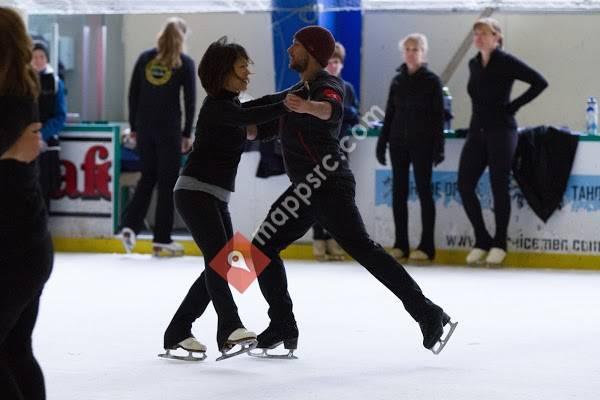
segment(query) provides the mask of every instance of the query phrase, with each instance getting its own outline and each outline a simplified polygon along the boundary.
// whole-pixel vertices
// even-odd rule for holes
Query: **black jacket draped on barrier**
[[[577,148],[579,139],[568,131],[559,129],[549,126],[540,126],[526,129],[520,132],[513,168],[513,174],[525,198],[532,209],[539,218],[546,222],[555,210],[560,207],[571,171]]]

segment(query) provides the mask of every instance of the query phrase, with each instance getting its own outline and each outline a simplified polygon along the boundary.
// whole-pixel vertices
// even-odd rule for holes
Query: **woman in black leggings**
[[[202,85],[208,94],[200,110],[193,149],[175,187],[175,206],[202,252],[205,262],[205,270],[192,286],[173,318],[164,335],[164,345],[167,350],[182,348],[189,351],[204,353],[207,348],[194,338],[191,332],[192,323],[201,315],[212,300],[218,316],[217,342],[219,350],[225,354],[236,344],[245,345],[256,341],[256,334],[245,329],[240,318],[227,281],[210,266],[211,262],[234,235],[228,207],[228,202],[234,186],[238,166],[248,133],[246,127],[275,120],[287,112],[282,100],[283,96],[276,95],[268,96],[241,105],[237,95],[248,87],[250,72],[248,68],[250,60],[244,48],[234,43],[227,43],[225,37],[211,44],[202,59],[198,71]]]
[[[506,255],[507,243],[507,231],[510,214],[510,204],[509,187],[510,173],[517,142],[517,126],[515,115],[520,108],[534,99],[547,87],[547,82],[540,74],[518,59],[502,50],[502,31],[497,21],[491,18],[484,18],[477,21],[473,26],[474,35],[473,44],[480,51],[469,63],[470,75],[468,85],[468,92],[472,101],[472,116],[468,135],[460,159],[458,175],[458,187],[466,213],[473,227],[475,235],[475,245],[468,255],[466,261],[470,264],[485,262],[489,264],[501,264]],[[496,225],[496,233],[491,237],[485,226],[479,200],[475,192],[476,186],[484,170],[489,167]],[[510,99],[511,90],[515,79],[530,84],[528,90],[514,100]]]
[[[0,197],[0,400],[45,400],[45,391],[43,374],[33,354],[31,336],[37,318],[40,296],[51,271],[53,260],[52,242],[47,227],[47,211],[39,182],[35,160],[41,148],[41,139],[37,100],[39,89],[36,74],[31,68],[32,46],[24,24],[19,15],[13,10],[0,7],[0,63],[3,67],[0,71],[0,186],[2,190]]]
[[[443,104],[442,85],[440,79],[426,67],[427,39],[424,35],[416,33],[407,36],[400,43],[405,62],[398,69],[399,73],[394,77],[390,89],[383,128],[377,144],[377,159],[382,165],[386,164],[385,153],[389,142],[393,176],[392,188],[394,217],[396,236],[391,255],[398,259],[409,257],[413,261],[432,260],[435,256],[434,234],[435,208],[431,187],[432,168],[444,160],[443,113]],[[414,175],[421,207],[422,233],[420,242],[416,249],[409,253],[408,222],[409,168],[412,163]]]

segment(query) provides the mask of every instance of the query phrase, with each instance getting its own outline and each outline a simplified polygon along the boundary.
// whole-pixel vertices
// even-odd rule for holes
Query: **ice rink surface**
[[[114,400],[283,399],[402,400],[415,399],[440,400],[598,399],[600,395],[600,272],[460,268],[456,267],[407,267],[427,296],[444,308],[459,325],[446,349],[438,357],[421,347],[422,336],[417,325],[404,310],[400,302],[362,268],[353,262],[335,263],[287,262],[289,283],[300,331],[298,360],[262,360],[243,356],[216,363],[216,316],[212,306],[194,326],[194,335],[209,347],[207,360],[196,364],[157,358],[162,349],[162,333],[183,297],[204,266],[202,258],[156,259],[142,255],[57,254],[53,273],[44,293],[40,314],[34,336],[34,349],[44,371],[49,400]],[[265,303],[256,283],[242,295],[235,293],[241,316],[247,328],[260,333],[268,323]]]

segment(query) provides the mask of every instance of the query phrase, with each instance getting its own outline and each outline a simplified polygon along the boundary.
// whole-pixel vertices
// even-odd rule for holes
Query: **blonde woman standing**
[[[514,56],[502,50],[503,38],[501,27],[494,18],[482,18],[473,25],[473,45],[479,52],[469,63],[468,93],[472,101],[472,115],[468,134],[460,158],[458,176],[458,187],[465,211],[473,227],[475,235],[475,245],[468,255],[466,261],[470,264],[482,263],[493,264],[501,264],[506,256],[507,244],[507,232],[511,209],[509,190],[510,174],[517,143],[517,125],[515,116],[519,109],[537,97],[548,85],[545,79],[536,71]],[[493,237],[486,229],[479,200],[475,191],[478,182],[486,167],[489,167],[496,231]],[[527,83],[531,86],[521,95],[511,100],[512,84],[517,80]]]
[[[172,241],[171,236],[174,209],[173,200],[173,189],[179,174],[182,153],[188,152],[191,147],[191,133],[196,100],[195,67],[192,59],[183,53],[187,26],[181,18],[170,18],[158,36],[157,47],[143,52],[136,62],[130,84],[129,95],[129,121],[132,133],[137,141],[137,148],[141,162],[142,176],[137,185],[134,196],[123,215],[121,235],[126,251],[130,253],[135,244],[135,238],[143,226],[143,222],[149,206],[154,186],[158,183],[158,195],[153,234],[153,247],[155,255],[183,255],[183,249],[181,245]],[[181,126],[181,114],[180,97],[182,89],[184,94],[185,124]]]
[[[435,208],[431,187],[432,168],[444,160],[443,114],[443,104],[442,85],[438,76],[427,68],[426,60],[428,45],[426,36],[419,33],[412,33],[400,41],[400,48],[403,53],[404,60],[391,84],[382,131],[378,140],[376,156],[381,165],[387,164],[385,154],[389,143],[393,178],[392,185],[393,207],[396,237],[391,254],[398,259],[407,258],[416,261],[434,260],[435,254],[434,236]],[[415,250],[410,251],[408,236],[408,219],[409,171],[412,163],[421,209],[422,231],[420,242]]]

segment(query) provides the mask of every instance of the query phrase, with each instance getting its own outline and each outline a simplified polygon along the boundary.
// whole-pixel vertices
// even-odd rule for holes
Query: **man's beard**
[[[303,60],[299,60],[291,61],[290,64],[290,68],[299,73],[302,73],[307,69],[308,65],[308,60],[304,59]]]

